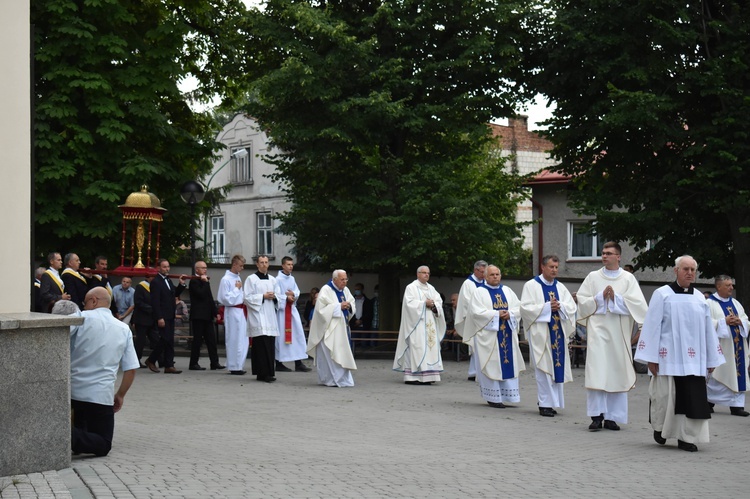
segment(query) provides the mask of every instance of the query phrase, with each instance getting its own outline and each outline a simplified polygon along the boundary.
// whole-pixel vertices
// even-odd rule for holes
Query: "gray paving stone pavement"
[[[521,374],[521,402],[516,408],[494,409],[482,401],[478,386],[466,379],[467,362],[446,361],[443,381],[433,386],[406,386],[388,359],[359,359],[353,388],[318,387],[315,373],[278,373],[276,384],[259,383],[252,376],[230,376],[224,371],[187,371],[187,358],[177,358],[177,367],[185,370],[182,375],[163,375],[140,369],[122,411],[117,414],[113,451],[105,458],[74,457],[71,469],[0,478],[0,498],[48,497],[53,498],[377,498],[498,497],[534,497],[623,498],[653,496],[686,498],[710,496],[745,497],[749,493],[748,462],[750,419],[730,416],[727,408],[719,408],[710,423],[711,443],[700,445],[697,454],[678,450],[674,440],[662,447],[654,443],[647,417],[647,375],[640,375],[630,398],[630,423],[618,431],[589,432],[582,369],[574,369],[575,381],[566,385],[566,406],[555,419],[538,416],[535,383],[530,368]]]

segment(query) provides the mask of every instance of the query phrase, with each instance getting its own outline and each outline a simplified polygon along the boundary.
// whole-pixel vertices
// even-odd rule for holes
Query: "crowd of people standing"
[[[602,267],[590,273],[575,294],[557,279],[560,261],[554,254],[542,257],[539,275],[525,283],[520,298],[503,283],[500,268],[481,259],[445,308],[442,295],[429,283],[430,267],[419,266],[415,280],[405,288],[393,367],[407,385],[431,385],[439,381],[443,370],[441,345],[449,325],[452,340],[461,340],[471,352],[468,377],[477,383],[482,398],[492,408],[504,409],[521,401],[518,377],[527,366],[521,350],[521,331],[527,340],[529,361],[536,381],[538,410],[541,417],[555,417],[564,407],[564,384],[573,380],[568,344],[578,325],[586,330],[585,384],[590,431],[617,430],[628,421],[628,393],[635,384],[634,360],[649,366],[650,419],[657,444],[676,438],[680,449],[695,452],[697,443],[708,442],[708,420],[715,405],[728,405],[732,415],[747,416],[743,399],[750,379],[747,343],[749,321],[741,305],[731,297],[734,281],[726,274],[715,278],[716,293],[706,297],[694,287],[698,263],[687,254],[675,260],[675,282],[657,289],[648,305],[634,275],[620,267],[621,247],[612,241],[602,248]],[[71,404],[78,417],[74,416],[73,451],[105,456],[111,447],[115,413],[120,409],[138,368],[179,375],[174,362],[175,321],[190,319],[193,340],[189,370],[206,370],[198,363],[203,342],[207,347],[211,370],[228,369],[230,375],[243,376],[249,349],[252,373],[260,382],[275,383],[276,372],[293,371],[285,363],[294,362],[294,372],[312,371],[303,361],[312,358],[320,385],[354,387],[355,361],[351,342],[359,330],[363,341],[369,340],[378,298],[367,298],[360,282],[350,292],[346,270],[333,270],[330,281],[313,291],[302,315],[296,307],[301,293],[293,275],[293,258],[284,256],[277,276],[270,275],[268,256],[256,257],[257,271],[242,279],[246,258],[235,254],[219,285],[215,302],[203,261],[196,262],[193,276],[180,275],[175,287],[167,260],[159,260],[157,269],[134,286],[129,276],[112,288],[106,274],[107,258],[97,257],[94,273],[83,267],[75,254],[50,253],[48,269],[36,269],[36,310],[64,313],[83,309],[84,324],[71,331]],[[214,322],[224,319],[227,367],[220,364]],[[180,309],[180,296],[188,288],[192,310]],[[148,342],[152,350],[144,365],[139,361]],[[114,385],[118,368],[125,372],[117,392]],[[303,319],[310,330],[306,339]],[[90,355],[92,345],[97,345],[95,355]],[[216,304],[223,306],[223,319]]]

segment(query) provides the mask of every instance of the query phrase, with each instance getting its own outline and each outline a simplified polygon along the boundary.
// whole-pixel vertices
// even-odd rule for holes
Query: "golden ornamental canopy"
[[[160,201],[156,195],[148,191],[148,185],[142,185],[140,191],[131,193],[127,198],[125,204],[119,206],[123,213],[123,219],[161,221],[163,213],[167,210],[161,207]]]

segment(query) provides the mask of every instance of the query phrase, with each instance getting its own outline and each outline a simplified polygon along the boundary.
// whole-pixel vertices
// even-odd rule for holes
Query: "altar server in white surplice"
[[[464,342],[474,346],[474,355],[478,363],[477,379],[483,399],[492,407],[505,408],[505,403],[520,403],[518,375],[525,367],[518,339],[518,327],[520,316],[520,302],[515,294],[509,287],[501,285],[501,272],[497,266],[487,265],[485,275],[485,283],[477,287],[471,300],[464,328]]]
[[[430,270],[428,266],[420,266],[417,271],[417,279],[406,287],[402,303],[402,313],[393,370],[403,373],[404,383],[415,385],[428,385],[440,380],[440,373],[443,369],[440,344],[445,334],[446,326],[442,300],[433,286],[429,284]]]
[[[224,306],[224,325],[227,363],[226,367],[232,375],[242,375],[246,373],[244,367],[247,356],[249,344],[247,333],[247,322],[245,314],[244,295],[240,273],[245,266],[245,258],[241,255],[233,255],[231,262],[231,268],[226,271],[220,282],[217,298],[218,302]]]
[[[734,289],[733,279],[725,274],[715,277],[716,292],[707,299],[712,319],[726,362],[715,369],[707,384],[708,401],[713,405],[729,406],[732,415],[746,417],[750,415],[745,409],[745,394],[750,382],[748,374],[749,361],[747,340],[749,327],[748,318],[742,305],[731,296]]]
[[[312,370],[303,364],[302,359],[307,359],[306,344],[303,327],[297,306],[297,301],[300,295],[300,291],[292,274],[294,265],[292,257],[286,256],[282,258],[282,269],[276,277],[280,295],[286,299],[280,299],[278,305],[278,326],[279,334],[276,338],[276,371],[286,372],[292,370],[281,363],[295,361],[295,371],[302,372],[308,372]]]
[[[278,303],[287,297],[280,294],[275,277],[268,274],[269,260],[267,256],[261,255],[256,258],[257,271],[245,280],[244,289],[245,304],[247,308],[248,316],[247,324],[248,336],[252,337],[251,360],[251,371],[258,381],[270,383],[275,382],[275,346],[276,338],[279,334],[277,314]]]
[[[524,284],[521,300],[521,315],[529,345],[531,363],[535,368],[535,375],[538,392],[538,402],[540,415],[547,417],[554,417],[556,413],[555,408],[564,408],[564,393],[563,384],[572,380],[568,347],[568,339],[575,334],[575,316],[577,308],[575,302],[565,286],[557,281],[559,258],[554,255],[547,255],[542,258],[541,270],[542,274]]]
[[[351,349],[350,342],[349,320],[356,311],[355,300],[347,286],[348,278],[344,270],[338,269],[333,271],[331,280],[321,288],[316,301],[310,328],[307,351],[308,355],[314,358],[320,384],[339,387],[352,387],[354,383],[351,371],[357,369]]]
[[[618,423],[628,423],[628,392],[634,387],[636,380],[632,357],[631,339],[634,323],[643,324],[647,309],[647,304],[639,285],[634,276],[620,268],[621,246],[615,242],[606,242],[602,250],[602,268],[589,274],[576,294],[578,306],[578,323],[587,328],[587,344],[585,368],[585,386],[587,390],[587,414],[593,420],[588,429],[595,431],[601,429],[620,430]]]
[[[484,283],[484,276],[487,265],[487,261],[479,260],[474,263],[473,271],[462,284],[460,290],[454,318],[454,329],[459,336],[463,336],[463,332],[464,324],[468,311],[469,304],[477,287]],[[470,345],[470,356],[468,371],[468,378],[471,382],[475,380],[477,370],[476,359],[471,351]]]
[[[668,438],[678,438],[678,448],[691,452],[698,451],[696,443],[709,441],[708,421],[710,417],[706,387],[706,375],[725,362],[712,321],[708,304],[702,293],[693,287],[697,271],[697,263],[692,257],[685,255],[675,259],[676,282],[659,288],[653,293],[639,339],[635,360],[647,363],[652,376],[649,387],[650,405],[650,420],[654,434],[654,441],[663,446]]]

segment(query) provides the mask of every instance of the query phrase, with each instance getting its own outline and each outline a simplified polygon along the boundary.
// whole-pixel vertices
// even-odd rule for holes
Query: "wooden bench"
[[[390,343],[397,342],[399,333],[398,331],[375,330],[353,330],[351,338],[352,346],[352,352],[356,353],[356,343],[363,342],[377,342]],[[463,344],[462,340],[448,339],[444,339],[442,343],[451,343],[459,346]],[[456,361],[460,361],[460,348],[455,348],[456,357]],[[370,337],[354,336],[356,335],[366,335]]]

